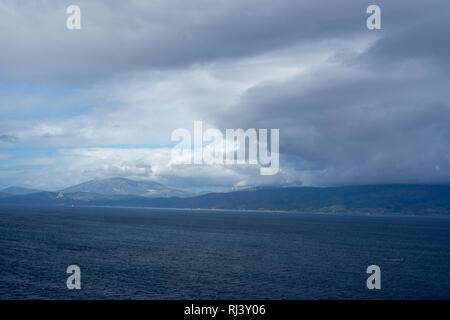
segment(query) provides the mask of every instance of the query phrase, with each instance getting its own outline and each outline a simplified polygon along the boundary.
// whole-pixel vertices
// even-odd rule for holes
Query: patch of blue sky
[[[58,148],[48,147],[34,147],[27,145],[21,145],[20,147],[0,148],[0,153],[7,156],[0,159],[1,163],[16,163],[19,161],[28,159],[39,156],[42,157],[50,157],[54,156],[58,154]]]
[[[79,85],[55,84],[42,84],[27,82],[0,82],[0,113],[3,117],[7,117],[11,120],[36,120],[50,118],[62,118],[80,115],[89,112],[96,104],[95,99],[90,99],[87,94],[83,94],[88,88]]]

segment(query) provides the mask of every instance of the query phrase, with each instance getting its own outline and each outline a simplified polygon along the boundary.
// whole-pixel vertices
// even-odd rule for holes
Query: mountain
[[[138,181],[122,178],[108,178],[110,179],[92,180],[73,186],[61,190],[64,194],[78,192],[86,192],[104,195],[130,195],[147,197],[151,198],[158,197],[174,197],[172,196],[185,197],[191,195],[180,190],[174,189],[152,181]]]
[[[0,198],[0,205],[20,205],[37,206],[41,205],[76,206],[130,206],[174,208],[230,209],[253,210],[273,210],[315,213],[352,213],[375,214],[441,214],[450,215],[450,185],[372,185],[367,186],[332,187],[328,188],[298,187],[276,188],[266,188],[259,190],[240,191],[224,193],[213,193],[192,197],[167,197],[151,198],[143,196],[111,194],[107,195],[88,192],[75,192],[71,193],[59,192],[44,192],[25,195],[10,196],[6,198]]]
[[[41,190],[32,189],[26,188],[21,187],[11,186],[0,191],[2,193],[9,195],[22,195],[36,193],[41,192]]]

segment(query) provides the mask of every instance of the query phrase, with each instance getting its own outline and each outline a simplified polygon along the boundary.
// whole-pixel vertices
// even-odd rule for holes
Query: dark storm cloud
[[[280,128],[280,151],[305,170],[319,171],[327,170],[328,174],[323,177],[316,177],[314,182],[324,184],[360,182],[444,182],[450,180],[450,148],[448,143],[450,136],[450,114],[449,95],[444,88],[449,86],[450,82],[441,83],[442,79],[430,76],[423,79],[412,79],[379,75],[350,77],[346,79],[346,75],[338,73],[331,75],[322,72],[313,86],[304,90],[300,79],[277,85],[252,89],[234,111],[217,118],[216,123],[224,127],[263,128]],[[325,78],[327,83],[320,83]]]
[[[406,21],[390,30],[385,26],[378,40],[360,54],[336,55],[331,64],[311,74],[305,75],[280,83],[261,84],[249,89],[237,105],[217,116],[215,120],[216,125],[223,127],[264,128],[280,128],[282,159],[295,165],[303,171],[309,183],[326,185],[337,184],[407,182],[425,183],[429,182],[448,183],[450,176],[450,79],[448,71],[449,43],[445,40],[449,29],[448,4],[442,3],[441,11],[434,7],[432,18],[425,12],[423,19]]]
[[[6,1],[0,8],[0,40],[4,49],[0,54],[0,77],[4,79],[34,81],[46,80],[85,81],[112,74],[154,68],[167,68],[174,69],[193,64],[240,57],[278,49],[304,42],[316,42],[324,39],[350,37],[354,34],[365,32],[366,4],[358,0],[340,1],[300,1],[284,0],[274,1],[248,0],[186,1],[182,0],[159,1],[78,1],[82,12],[82,30],[68,31],[65,26],[65,7],[72,3],[61,1],[26,2]],[[393,26],[409,20],[414,20],[414,14],[426,15],[434,1],[427,2],[427,9],[417,1],[405,4],[389,1],[381,1],[389,15],[386,23]]]
[[[430,63],[428,67],[432,67],[445,70],[445,72],[449,72],[450,66],[450,43],[448,33],[450,29],[450,16],[448,8],[443,13],[437,14],[433,19],[416,21],[412,24],[410,28],[388,33],[357,59],[353,63],[365,64],[369,64],[373,67],[385,67],[390,68],[398,66],[401,63]],[[350,65],[353,62],[349,61]]]

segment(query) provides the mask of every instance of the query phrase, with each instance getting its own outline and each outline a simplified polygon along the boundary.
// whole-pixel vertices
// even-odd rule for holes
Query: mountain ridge
[[[112,178],[91,180],[72,186],[63,189],[60,191],[64,193],[85,192],[107,195],[131,195],[148,197],[152,198],[157,197],[165,197],[176,196],[183,197],[191,195],[186,192],[173,188],[164,185],[156,182],[144,180],[134,180],[117,177]]]
[[[90,206],[120,206],[141,207],[218,209],[290,211],[316,213],[357,213],[380,214],[435,214],[450,215],[450,185],[367,185],[365,186],[330,187],[293,187],[240,191],[224,193],[211,193],[190,197],[168,197],[150,198],[141,196],[125,195],[104,195],[87,192],[66,193],[62,192],[44,192],[26,195],[18,195],[0,199],[0,205]]]
[[[112,177],[114,178],[96,179],[87,181],[55,191],[54,192],[72,193],[79,192],[87,192],[106,195],[127,195],[142,196],[151,198],[158,197],[167,197],[176,196],[183,197],[192,196],[193,194],[164,185],[153,181],[145,180],[134,180],[118,177]],[[44,190],[31,189],[29,188],[14,186],[13,186],[0,190],[0,196],[2,197],[6,196],[23,195],[44,192]]]
[[[11,186],[0,190],[0,194],[1,193],[9,195],[23,195],[28,194],[41,192],[42,190],[28,188],[16,186]]]

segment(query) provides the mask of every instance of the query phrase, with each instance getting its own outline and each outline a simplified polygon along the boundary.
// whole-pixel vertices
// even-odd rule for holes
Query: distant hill
[[[41,192],[41,190],[32,189],[20,187],[12,186],[13,187],[9,187],[2,190],[0,192],[9,195],[21,195],[30,194],[34,193]]]
[[[133,195],[153,198],[154,197],[174,197],[172,196],[185,197],[191,195],[180,190],[174,189],[152,181],[138,181],[122,178],[108,178],[110,179],[94,180],[89,181],[60,190],[64,193],[85,192],[107,195]]]
[[[89,192],[74,192],[70,193],[62,192],[44,192],[25,195],[19,195],[0,198],[0,205],[28,205],[36,206],[40,205],[79,206],[131,206],[177,208],[230,209],[255,210],[275,210],[317,213],[351,213],[374,214],[441,214],[450,215],[450,185],[374,185],[370,186],[357,186],[324,188],[302,187],[274,188],[266,188],[259,190],[238,191],[225,193],[211,193],[193,197],[169,197],[150,198],[142,196],[113,194],[105,195]]]

